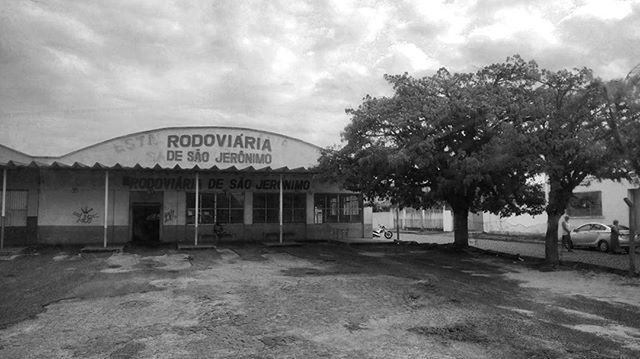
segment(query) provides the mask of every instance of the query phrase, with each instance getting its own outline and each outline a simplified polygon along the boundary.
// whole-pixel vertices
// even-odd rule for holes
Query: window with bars
[[[356,223],[362,221],[362,200],[359,195],[351,194],[316,194],[314,197],[314,223]]]
[[[6,190],[5,207],[5,226],[10,227],[25,227],[27,220],[28,190]]]
[[[222,224],[235,223],[244,223],[244,193],[199,193],[199,209],[198,224],[213,224],[217,222]],[[186,220],[187,224],[195,224],[195,193],[187,193],[186,203],[187,207]]]
[[[279,223],[279,193],[253,193],[253,223]],[[306,223],[306,194],[302,193],[283,193],[283,223]]]
[[[602,216],[602,208],[601,191],[594,191],[590,192],[585,192],[573,193],[573,197],[570,199],[567,211],[568,214],[573,217],[597,217]]]

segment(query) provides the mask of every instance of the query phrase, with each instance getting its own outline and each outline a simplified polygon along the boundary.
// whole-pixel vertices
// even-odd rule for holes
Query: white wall
[[[372,212],[372,225],[374,229],[379,227],[381,225],[385,226],[387,228],[393,228],[394,226],[395,211],[391,211],[393,212]]]
[[[540,233],[544,234],[546,231],[546,224],[547,218],[546,214],[543,214],[535,216],[527,215],[513,216],[502,218],[496,214],[484,213],[484,222],[483,224],[485,232],[496,233]]]
[[[612,223],[615,219],[619,220],[620,224],[629,225],[629,210],[623,199],[629,196],[629,190],[638,186],[627,181],[618,182],[617,181],[592,181],[588,186],[580,186],[575,189],[573,193],[601,191],[602,211],[602,215],[598,216],[578,217],[574,216],[569,220],[573,228],[588,222],[599,222],[607,224]],[[492,214],[484,213],[484,229],[486,232],[501,233],[529,233],[542,234],[546,233],[547,217],[545,213],[535,216],[528,215],[514,216],[503,218]]]
[[[443,217],[443,231],[445,232],[449,232],[453,231],[454,228],[453,223],[453,215],[451,210],[444,210]]]
[[[202,168],[209,168],[215,165],[219,168],[246,168],[252,166],[256,168],[270,167],[275,168],[286,167],[293,168],[315,166],[320,155],[319,147],[297,139],[274,133],[249,129],[226,127],[184,127],[160,129],[136,133],[116,138],[70,153],[55,160],[68,164],[76,162],[91,165],[97,162],[111,167],[117,163],[124,166],[132,166],[139,164],[144,167],[152,167],[158,164],[163,167],[171,168],[178,165],[184,168],[191,168],[196,165]],[[246,160],[245,154],[252,156],[260,156],[264,161]],[[40,161],[49,162],[51,158],[36,158]],[[203,142],[203,137],[210,140]]]
[[[41,172],[41,185],[39,197],[38,220],[38,225],[63,225],[70,226],[103,225],[105,216],[104,209],[104,172],[75,172],[51,170]],[[115,191],[109,191],[108,225],[114,225],[114,218],[115,198],[120,196],[116,196]],[[123,220],[119,216],[118,220]]]
[[[379,225],[383,225],[387,228],[394,228],[396,213],[395,209],[393,209],[389,212],[372,212],[372,225],[375,230]],[[451,210],[443,210],[443,231],[453,231],[453,216]],[[402,222],[402,212],[400,212],[400,219]]]

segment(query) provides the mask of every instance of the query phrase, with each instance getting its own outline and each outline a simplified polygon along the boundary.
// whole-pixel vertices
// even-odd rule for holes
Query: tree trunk
[[[559,221],[562,214],[556,213],[551,213],[547,212],[548,217],[547,224],[547,229],[545,239],[545,258],[546,262],[550,264],[555,266],[559,264],[558,241],[558,235]]]
[[[464,248],[468,247],[468,216],[469,212],[468,209],[459,209],[453,208],[454,224],[454,247],[460,248]]]
[[[555,266],[559,264],[558,239],[559,220],[564,214],[572,195],[573,188],[570,188],[566,185],[563,186],[560,180],[556,178],[551,178],[549,182],[549,201],[546,208],[546,212],[548,217],[547,222],[547,229],[545,237],[545,261],[550,265]]]

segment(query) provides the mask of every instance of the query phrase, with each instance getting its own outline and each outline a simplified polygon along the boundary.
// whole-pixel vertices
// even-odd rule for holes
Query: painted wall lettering
[[[171,189],[172,190],[191,190],[195,189],[195,179],[193,178],[179,176],[170,178],[143,178],[124,176],[123,179],[123,185],[132,189],[155,190]],[[199,184],[201,184],[201,180]]]
[[[282,183],[283,190],[308,190],[310,187],[310,180],[283,180]],[[262,180],[256,184],[256,189],[263,190],[275,190],[279,189],[280,185],[280,180]]]
[[[76,223],[79,223],[88,224],[92,223],[94,219],[98,218],[98,214],[97,213],[93,213],[93,208],[83,207],[81,207],[79,211],[75,211],[74,210],[73,215],[77,217]]]
[[[158,141],[154,133],[148,133],[146,134],[142,134],[135,136],[126,138],[116,142],[113,145],[116,153],[120,153],[134,150],[141,147],[150,146],[158,146]]]
[[[211,147],[219,147],[247,149],[271,152],[272,150],[270,138],[264,139],[260,137],[246,136],[241,133],[237,135],[227,134],[199,134],[177,135],[173,134],[167,136],[167,148],[188,148]]]
[[[242,133],[236,135],[219,133],[215,134],[187,134],[181,135],[173,134],[167,135],[167,143],[166,160],[175,162],[186,161],[194,163],[207,163],[212,162],[230,164],[271,164],[272,160],[272,148],[270,139],[245,135]],[[239,149],[239,151],[227,151],[217,152],[218,148],[229,149]]]
[[[208,178],[200,179],[199,188],[203,190],[278,190],[280,187],[280,181],[276,179],[245,178],[241,177],[233,178],[227,178],[214,177]],[[159,191],[164,190],[191,191],[195,190],[195,178],[178,176],[169,178],[135,177],[123,176],[123,183],[124,186],[134,190]],[[283,190],[288,191],[305,191],[311,189],[311,181],[307,179],[283,179],[282,184]]]
[[[272,160],[272,155],[268,154],[245,153],[242,151],[238,152],[221,152],[218,158],[215,159],[216,162],[221,163],[253,164],[271,164]]]

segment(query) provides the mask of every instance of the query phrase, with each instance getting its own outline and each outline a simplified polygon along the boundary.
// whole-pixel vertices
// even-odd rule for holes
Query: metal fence
[[[405,208],[399,212],[400,229],[420,229],[439,230],[443,230],[443,212],[442,208],[436,208],[422,210],[418,210],[411,208]],[[394,214],[394,228],[397,228],[398,220]]]

